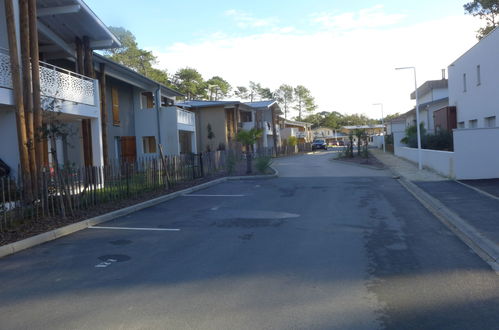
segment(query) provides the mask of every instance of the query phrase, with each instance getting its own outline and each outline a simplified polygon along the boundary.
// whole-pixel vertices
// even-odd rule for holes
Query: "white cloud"
[[[321,111],[337,111],[349,113],[364,113],[374,117],[379,116],[379,107],[374,107],[371,103],[384,102],[385,113],[405,112],[414,106],[408,95],[414,90],[412,75],[408,72],[393,70],[400,66],[417,66],[419,85],[426,80],[440,79],[441,71],[475,43],[476,19],[464,16],[447,17],[410,26],[379,29],[364,28],[351,30],[340,34],[327,30],[312,33],[270,32],[241,37],[229,37],[189,43],[177,43],[161,52],[156,52],[162,66],[172,72],[186,66],[197,68],[206,78],[219,74],[234,86],[245,85],[251,80],[274,89],[284,82],[293,85],[302,84],[309,88],[315,97]]]
[[[232,18],[236,23],[238,27],[243,28],[257,28],[270,27],[275,25],[278,21],[278,19],[274,17],[262,18],[257,18],[250,14],[246,12],[234,9],[232,9],[225,11],[225,15]]]
[[[393,25],[403,20],[407,16],[403,14],[386,14],[383,10],[383,5],[378,5],[371,8],[363,9],[357,12],[349,12],[340,14],[327,12],[317,13],[312,15],[312,22],[317,23],[326,28],[330,28],[346,30],[365,28],[373,28]]]

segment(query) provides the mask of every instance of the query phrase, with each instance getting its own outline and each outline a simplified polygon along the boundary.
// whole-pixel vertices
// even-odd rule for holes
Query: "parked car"
[[[325,141],[323,140],[315,140],[312,144],[312,150],[322,149],[327,150],[327,145]]]
[[[344,141],[340,140],[339,142],[338,140],[338,146],[345,146],[345,145]]]

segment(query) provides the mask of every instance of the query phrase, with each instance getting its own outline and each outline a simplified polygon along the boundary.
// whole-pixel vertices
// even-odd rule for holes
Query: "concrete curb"
[[[10,255],[15,253],[56,239],[76,232],[98,224],[100,224],[129,214],[164,202],[189,193],[222,183],[231,180],[240,180],[261,179],[274,178],[278,176],[278,171],[272,168],[275,173],[270,175],[243,176],[239,177],[225,177],[213,180],[202,184],[178,191],[143,202],[121,209],[104,214],[56,229],[5,245],[0,247],[0,258]]]
[[[441,202],[427,193],[416,185],[405,178],[400,178],[399,182],[434,215],[470,247],[483,259],[491,265],[496,271],[499,270],[499,246],[485,237],[465,220],[442,204]]]
[[[499,274],[499,246],[485,237],[467,222],[444,205],[438,200],[430,195],[406,178],[400,173],[389,166],[385,164],[387,168],[402,186],[409,192],[430,212],[436,217],[459,238],[492,267],[495,272]]]
[[[477,192],[483,195],[488,197],[499,201],[499,197],[498,197],[478,188],[467,184],[457,180],[454,181],[466,187],[476,191]]]

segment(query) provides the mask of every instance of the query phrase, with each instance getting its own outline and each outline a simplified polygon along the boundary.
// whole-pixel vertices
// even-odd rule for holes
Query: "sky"
[[[415,103],[409,96],[414,89],[414,76],[411,70],[395,71],[395,67],[416,66],[418,86],[428,80],[442,79],[442,71],[477,42],[476,31],[482,25],[479,20],[465,14],[463,7],[466,0],[372,1],[293,0],[213,1],[193,0],[175,1],[150,0],[134,1],[112,0],[85,0],[89,6],[106,25],[123,27],[131,31],[136,37],[139,47],[153,51],[158,59],[157,67],[172,74],[180,68],[189,67],[196,68],[206,80],[215,75],[223,77],[233,86],[247,86],[250,80],[275,90],[282,84],[303,85],[310,89],[318,106],[317,111],[336,111],[348,114],[359,113],[374,118],[381,118],[381,106],[373,104],[383,103],[384,115],[411,110]]]

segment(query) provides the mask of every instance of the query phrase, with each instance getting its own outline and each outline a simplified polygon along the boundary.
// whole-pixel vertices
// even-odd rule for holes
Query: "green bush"
[[[269,170],[271,163],[272,165],[272,157],[270,156],[260,156],[255,159],[255,166],[258,172],[262,174],[265,174],[267,170],[268,168]]]
[[[436,150],[449,151],[453,151],[453,133],[448,131],[440,131],[434,134],[427,134],[424,128],[423,123],[421,123],[421,147],[424,149]],[[406,136],[400,142],[407,144],[410,148],[418,148],[416,126],[411,126],[406,129]]]
[[[297,145],[298,141],[298,139],[294,136],[290,136],[288,139],[288,145],[293,147]]]

